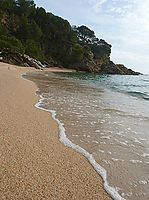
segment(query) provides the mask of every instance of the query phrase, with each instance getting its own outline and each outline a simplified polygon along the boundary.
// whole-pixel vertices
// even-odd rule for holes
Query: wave
[[[53,74],[60,76],[58,77],[60,78],[64,77],[63,78],[75,81],[76,82],[77,81],[81,84],[92,87],[95,89],[101,89],[101,90],[106,87],[106,88],[110,89],[109,88],[117,92],[130,95],[135,97],[144,99],[145,100],[149,100],[148,83],[149,82],[148,75],[142,78],[142,76],[125,76],[99,75],[93,76],[92,74],[84,73],[65,73],[57,72]]]
[[[149,79],[144,79],[141,81],[148,82],[149,82]]]
[[[132,96],[144,99],[145,100],[149,100],[149,95],[146,94],[146,93],[134,91],[127,91],[126,93]]]
[[[43,110],[52,114],[52,118],[57,122],[59,129],[59,138],[60,142],[64,144],[64,145],[73,149],[77,152],[83,155],[90,163],[96,171],[102,178],[104,182],[104,188],[109,195],[115,200],[126,200],[122,197],[121,197],[116,188],[110,186],[107,180],[107,171],[101,166],[97,163],[92,154],[89,153],[84,149],[78,145],[75,144],[70,141],[67,137],[65,133],[65,129],[63,125],[56,117],[56,111],[54,110],[44,109],[46,108],[40,107],[43,105],[43,101],[46,99],[41,95],[39,95],[40,99],[39,100],[35,105],[36,108]],[[38,93],[40,92],[38,91],[37,91]]]

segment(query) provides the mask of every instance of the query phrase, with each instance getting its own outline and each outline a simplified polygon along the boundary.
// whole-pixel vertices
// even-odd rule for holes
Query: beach
[[[84,157],[70,148],[68,148],[59,142],[58,135],[58,126],[49,113],[38,109],[34,105],[38,102],[38,98],[35,94],[37,88],[35,84],[30,81],[23,79],[21,75],[30,71],[35,71],[35,69],[14,66],[8,64],[0,63],[0,142],[0,161],[1,165],[0,172],[0,195],[2,200],[7,199],[20,199],[18,200],[25,199],[53,199],[57,200],[60,199],[92,199],[109,200],[111,199],[105,191],[103,187],[103,183],[102,179]]]
[[[104,187],[113,198],[117,200],[127,199],[132,200],[148,200],[149,195],[148,190],[148,185],[149,181],[148,172],[149,141],[148,134],[149,127],[148,92],[148,86],[149,76],[145,75],[135,76],[104,75],[75,72],[68,73],[66,72],[56,72],[52,73],[47,71],[41,72],[33,72],[25,74],[23,77],[34,82],[37,86],[38,90],[37,94],[40,96],[40,101],[35,105],[40,109],[52,113],[53,120],[56,120],[59,127],[59,139],[64,145],[72,148],[76,151],[85,156],[97,172],[104,179]]]

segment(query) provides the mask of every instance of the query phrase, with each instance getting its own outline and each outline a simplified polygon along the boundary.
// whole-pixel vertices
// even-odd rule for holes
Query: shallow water
[[[27,75],[27,78],[33,80],[37,85],[39,89],[38,93],[44,98],[40,106],[48,110],[55,110],[57,114],[56,117],[63,123],[66,130],[66,135],[73,143],[77,144],[89,152],[102,167],[105,168],[108,174],[108,180],[109,184],[118,190],[119,194],[126,199],[135,200],[149,200],[149,114],[149,76],[103,76],[80,73],[51,73],[43,72],[41,73],[31,73]]]

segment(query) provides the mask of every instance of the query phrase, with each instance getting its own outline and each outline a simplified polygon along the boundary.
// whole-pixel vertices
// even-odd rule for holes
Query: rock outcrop
[[[42,69],[46,67],[49,67],[49,64],[46,62],[42,63],[39,61],[27,55],[18,53],[17,52],[13,52],[13,53],[9,51],[4,51],[0,52],[0,61],[5,62],[11,64],[18,65],[24,67],[33,67],[37,69]]]
[[[107,63],[103,63],[100,67],[100,69],[98,73],[103,74],[111,74],[126,75],[138,75],[141,73],[137,72],[133,71],[134,70],[129,69],[123,65],[121,64],[115,64],[114,62],[110,61]]]
[[[84,58],[84,62],[79,64],[75,68],[81,71],[85,71],[90,72],[102,74],[111,74],[128,75],[137,75],[141,74],[138,72],[132,71],[134,70],[129,69],[122,64],[116,64],[109,59],[111,58],[107,55],[103,55],[105,56],[99,56],[95,58],[96,57],[90,57],[90,60],[89,57]]]
[[[115,64],[114,62],[110,61],[110,57],[106,55],[105,56],[101,56],[94,58],[94,54],[93,56],[92,52],[87,52],[86,55],[85,54],[83,60],[81,63],[77,63],[68,68],[76,69],[78,71],[83,71],[95,73],[104,74],[110,74],[129,75],[139,75],[140,73],[127,68],[124,65],[120,64]],[[11,64],[27,67],[33,67],[37,69],[41,69],[51,67],[63,67],[55,61],[52,58],[48,60],[48,64],[47,62],[42,63],[39,61],[27,55],[18,53],[14,53],[6,51],[2,51],[4,52],[0,52],[0,61],[2,61]]]

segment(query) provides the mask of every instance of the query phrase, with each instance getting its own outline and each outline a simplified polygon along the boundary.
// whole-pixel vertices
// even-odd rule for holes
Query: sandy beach
[[[19,67],[2,63],[0,63],[0,167],[0,200],[10,199],[15,200],[34,200],[38,199],[63,200],[61,199],[70,200],[74,199],[81,200],[88,200],[92,199],[107,200],[111,199],[103,188],[103,182],[101,178],[85,158],[70,148],[68,148],[59,142],[58,137],[58,128],[56,123],[52,118],[49,113],[38,109],[33,106],[38,102],[38,98],[35,94],[36,88],[35,84],[30,81],[21,78],[21,74],[30,71],[35,71],[35,69]]]

